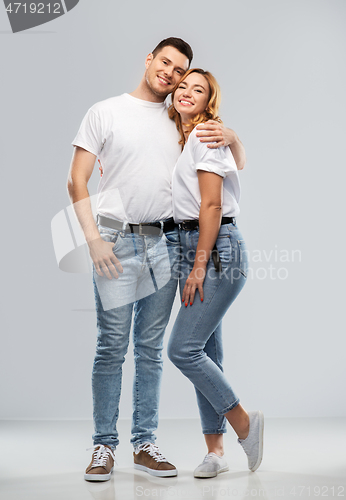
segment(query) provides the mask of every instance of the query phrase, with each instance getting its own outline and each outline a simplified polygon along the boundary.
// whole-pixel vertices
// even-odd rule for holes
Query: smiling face
[[[210,90],[208,81],[204,76],[196,72],[192,72],[187,77],[183,79],[174,93],[173,102],[174,107],[181,116],[182,121],[186,123],[188,122],[197,115],[203,113],[207,107],[210,95]]]
[[[150,90],[157,96],[164,98],[171,92],[176,84],[188,69],[189,61],[187,57],[175,48],[170,46],[165,46],[154,58],[153,54],[148,54],[146,61],[146,67],[145,80]]]

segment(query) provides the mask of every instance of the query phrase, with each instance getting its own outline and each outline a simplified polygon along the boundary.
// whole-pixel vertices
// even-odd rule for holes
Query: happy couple
[[[88,111],[73,142],[74,152],[68,179],[68,191],[88,244],[93,265],[93,277],[97,317],[97,342],[92,374],[94,432],[93,436],[94,450],[84,476],[88,481],[104,481],[110,479],[114,464],[115,450],[119,442],[117,428],[123,364],[128,347],[132,320],[135,368],[133,387],[132,443],[134,448],[134,467],[155,476],[168,477],[177,475],[177,468],[167,460],[155,443],[158,418],[164,332],[168,323],[179,279],[181,306],[169,342],[168,357],[195,386],[202,427],[208,453],[194,473],[194,477],[212,477],[229,469],[223,451],[223,437],[227,421],[231,424],[247,456],[249,469],[256,470],[261,462],[263,450],[263,416],[260,411],[246,412],[222,371],[221,319],[245,284],[247,269],[245,245],[236,222],[240,192],[238,172],[245,165],[245,151],[235,132],[225,127],[218,116],[220,89],[213,75],[199,68],[189,69],[193,55],[191,48],[184,40],[172,37],[161,41],[146,58],[143,78],[135,90],[93,105]],[[93,217],[87,185],[97,157],[102,165],[102,175],[98,188],[97,221]],[[168,270],[164,283],[159,284],[163,269]],[[166,97],[172,93],[172,104],[167,110]]]

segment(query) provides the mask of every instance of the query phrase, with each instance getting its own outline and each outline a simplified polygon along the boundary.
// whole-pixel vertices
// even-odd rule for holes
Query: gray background
[[[82,0],[72,11],[51,23],[13,35],[4,8],[0,8],[1,78],[2,207],[1,394],[0,418],[91,418],[91,369],[95,346],[95,315],[90,275],[66,274],[57,269],[50,230],[51,219],[69,203],[65,186],[72,150],[70,144],[88,107],[99,100],[134,90],[144,70],[145,57],[163,37],[179,36],[190,42],[196,54],[192,66],[201,66],[215,73],[223,92],[221,115],[225,123],[236,131],[246,147],[248,162],[241,175],[242,197],[239,225],[251,254],[259,250],[263,262],[251,262],[253,276],[224,319],[225,370],[246,409],[261,408],[268,417],[301,416],[339,416],[346,415],[345,382],[344,269],[343,261],[345,245],[343,199],[345,180],[344,142],[345,132],[345,24],[346,4],[343,0],[179,1],[168,3],[152,0],[129,2]],[[161,417],[197,417],[193,386],[165,359],[161,406]],[[131,416],[132,355],[130,351],[125,364],[120,417]],[[267,262],[264,257],[272,251],[301,251],[301,261],[281,262],[273,255]],[[96,169],[90,191],[95,192],[99,175]],[[287,279],[278,279],[278,268],[287,269]],[[276,269],[269,278],[269,265]],[[172,317],[180,305],[176,302]]]

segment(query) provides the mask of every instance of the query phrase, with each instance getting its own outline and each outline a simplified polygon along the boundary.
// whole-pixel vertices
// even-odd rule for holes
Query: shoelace
[[[164,456],[160,451],[158,447],[152,443],[146,443],[139,445],[136,449],[136,454],[137,454],[141,451],[142,451],[146,452],[158,462],[167,462],[167,460]]]
[[[115,456],[111,449],[103,445],[96,445],[91,448],[87,449],[87,451],[91,449],[93,449],[96,451],[93,453],[93,461],[91,467],[105,467],[107,463],[110,454],[116,464]],[[94,449],[100,447],[97,450]]]

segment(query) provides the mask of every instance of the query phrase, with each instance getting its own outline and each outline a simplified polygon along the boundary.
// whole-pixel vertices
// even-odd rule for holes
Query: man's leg
[[[94,445],[107,445],[114,449],[119,443],[118,438],[117,425],[122,378],[122,367],[128,347],[133,308],[137,283],[137,277],[140,261],[134,240],[130,234],[123,234],[118,231],[107,228],[99,225],[100,236],[106,241],[114,242],[113,250],[123,267],[123,273],[119,273],[119,278],[110,280],[104,276],[99,277],[94,268],[94,289],[96,305],[98,337],[92,375],[93,407],[94,424],[95,432],[93,436]]]
[[[176,467],[168,461],[155,444],[156,437],[154,433],[158,426],[160,389],[163,363],[162,358],[163,336],[168,323],[177,285],[177,280],[171,280],[162,288],[153,294],[138,301],[135,305],[134,328],[133,336],[134,340],[134,353],[135,369],[133,389],[133,397],[132,442],[134,446],[134,467],[155,476],[166,477],[177,476]]]
[[[131,303],[121,307],[104,311],[96,285],[95,287],[95,296],[96,302],[98,335],[92,375],[93,407],[94,427],[95,431],[93,435],[94,445],[101,444],[115,448],[119,442],[118,438],[117,425],[122,378],[122,367],[128,347],[132,316],[133,304]]]
[[[175,476],[177,472],[175,467],[167,461],[155,444],[156,437],[154,433],[158,425],[159,400],[162,371],[162,356],[163,338],[169,319],[177,287],[177,266],[179,262],[180,250],[179,234],[177,230],[163,236],[161,242],[165,246],[157,245],[147,252],[150,271],[155,282],[157,276],[162,275],[162,258],[165,253],[169,258],[168,262],[170,279],[165,285],[152,294],[138,300],[135,305],[134,327],[133,331],[135,370],[133,390],[133,401],[132,442],[135,448],[134,456],[135,468],[142,470],[156,476]]]
[[[170,316],[176,292],[178,280],[178,268],[180,256],[180,244],[179,233],[177,229],[163,235],[161,238],[146,238],[147,254],[147,262],[146,273],[142,275],[144,280],[157,281],[156,277],[160,275],[167,275],[166,268],[168,272],[168,282],[155,292],[140,299],[135,303],[134,312],[135,310],[133,333],[135,370],[133,390],[133,400],[132,443],[136,447],[146,442],[154,443],[156,438],[154,432],[158,425],[158,416],[160,389],[162,373],[162,356],[163,338]]]
[[[94,284],[96,304],[98,335],[92,377],[94,432],[93,436],[94,444],[94,450],[91,461],[85,472],[84,479],[91,481],[105,481],[110,479],[114,464],[114,450],[119,442],[118,438],[117,423],[119,412],[119,405],[122,377],[122,366],[128,346],[133,307],[133,303],[111,310],[104,310],[96,284],[94,279]]]
[[[135,306],[134,326],[133,330],[134,350],[135,370],[133,390],[133,406],[132,437],[131,441],[135,447],[145,442],[155,442],[156,437],[154,433],[158,425],[158,418],[160,389],[163,363],[162,358],[163,337],[169,320],[177,285],[177,280],[172,279],[162,288],[156,292],[138,301]]]

